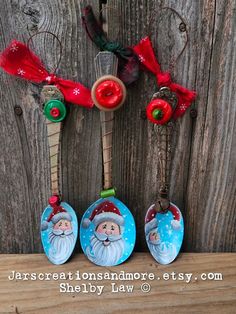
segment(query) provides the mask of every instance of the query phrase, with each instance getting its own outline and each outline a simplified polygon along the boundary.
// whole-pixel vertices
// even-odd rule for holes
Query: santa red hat
[[[60,205],[60,201],[58,196],[53,196],[49,198],[49,204],[52,208],[52,211],[47,220],[43,221],[41,225],[41,230],[43,231],[47,229],[50,222],[51,222],[54,224],[55,224],[62,219],[64,219],[70,221],[72,220],[72,218],[68,212]]]
[[[156,214],[155,205],[153,205],[149,210],[147,216],[146,214],[145,223],[145,232],[146,236],[148,235],[150,231],[156,228],[157,228],[158,223],[156,218]],[[176,206],[175,206],[171,204],[170,205],[168,209],[172,214],[173,215],[173,219],[171,222],[171,224],[172,228],[176,230],[180,228],[180,213]]]
[[[119,210],[112,202],[108,201],[104,201],[96,207],[95,208],[89,218],[85,218],[82,223],[83,228],[88,228],[92,221],[96,228],[100,223],[101,223],[105,221],[111,221],[119,225],[119,226],[123,226],[124,224],[124,219]]]

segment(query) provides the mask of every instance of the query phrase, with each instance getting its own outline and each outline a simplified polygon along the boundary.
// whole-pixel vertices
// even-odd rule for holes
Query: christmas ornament
[[[64,101],[91,108],[93,104],[91,97],[90,90],[79,83],[57,77],[54,73],[49,74],[38,57],[30,50],[28,46],[18,41],[13,40],[9,47],[4,50],[0,56],[0,66],[8,73],[36,83],[46,83],[41,92],[41,96],[43,111],[46,118],[47,132],[47,137],[49,145],[51,182],[51,191],[52,195],[49,199],[48,204],[43,213],[41,219],[41,239],[45,253],[50,261],[54,264],[63,264],[68,260],[72,253],[77,239],[78,231],[78,223],[76,215],[71,206],[65,202],[61,202],[61,194],[59,189],[60,183],[60,170],[59,166],[61,129],[62,123],[66,116],[66,108]],[[46,31],[41,33],[48,33],[58,39],[55,35]],[[28,44],[32,37],[39,34],[38,32],[29,39]]]
[[[71,103],[89,108],[93,108],[93,103],[91,98],[91,94],[90,90],[78,82],[74,82],[70,80],[65,80],[61,78],[56,76],[54,72],[50,74],[44,67],[41,60],[30,50],[28,46],[23,43],[16,40],[13,40],[9,46],[1,53],[0,58],[0,66],[3,70],[12,75],[17,76],[35,83],[42,83],[56,86],[60,90],[64,97],[65,101]],[[46,32],[44,31],[35,34],[34,36]],[[56,36],[48,31],[47,33],[51,34],[54,36]],[[33,36],[29,39],[31,40]]]
[[[151,42],[149,37],[144,37],[139,44],[134,47],[134,50],[139,57],[140,62],[144,68],[150,71],[156,76],[159,89],[153,96],[151,101],[146,108],[147,117],[153,124],[158,137],[158,145],[160,173],[160,188],[156,203],[150,206],[147,211],[145,218],[145,235],[147,244],[150,251],[155,260],[162,264],[169,264],[176,258],[180,250],[182,244],[184,232],[184,227],[183,218],[180,210],[176,205],[169,201],[169,193],[170,171],[171,161],[172,135],[175,124],[175,120],[182,116],[196,96],[195,92],[189,90],[177,84],[172,82],[171,78],[169,73],[163,73],[155,56]]]
[[[165,87],[169,89],[169,93],[165,92],[168,98],[174,95],[177,99],[176,104],[172,108],[173,112],[171,118],[175,120],[183,116],[186,111],[191,104],[191,102],[196,98],[196,93],[187,89],[180,85],[172,82],[171,78],[170,73],[161,71],[161,68],[155,56],[151,41],[149,37],[147,36],[140,41],[137,45],[133,47],[133,49],[137,55],[141,64],[143,68],[149,71],[155,75],[157,80],[157,84],[160,88]],[[151,109],[151,105],[147,106],[147,116],[149,119]],[[160,95],[164,94],[164,92],[160,91]],[[155,119],[157,123],[158,125],[158,119]]]
[[[64,99],[62,94],[56,86],[49,85],[45,85],[41,92],[41,98],[43,110],[46,117],[47,133],[47,137],[49,145],[50,166],[51,178],[51,191],[52,195],[49,199],[48,204],[43,213],[41,219],[41,239],[45,253],[50,261],[54,264],[63,264],[69,259],[74,249],[78,234],[78,223],[76,215],[72,207],[67,203],[61,201],[60,182],[61,175],[59,166],[60,154],[60,142],[62,123],[66,115],[66,108],[64,103]]]
[[[131,47],[123,47],[119,42],[113,41],[109,41],[103,29],[95,17],[91,6],[89,5],[84,8],[83,13],[82,19],[83,21],[83,25],[90,39],[99,47],[101,51],[108,51],[113,53],[117,56],[118,60],[118,71],[117,76],[122,80],[125,85],[128,85],[137,80],[139,76],[139,61],[137,56],[134,51]]]
[[[99,52],[95,59],[95,66],[97,79],[92,88],[92,98],[95,104],[100,110],[101,130],[102,134],[103,156],[104,184],[104,190],[100,192],[101,198],[91,205],[84,214],[81,222],[80,231],[80,238],[82,249],[89,260],[98,265],[103,266],[112,266],[117,265],[125,261],[130,255],[134,248],[136,233],[134,219],[128,208],[119,200],[115,196],[115,190],[112,186],[112,138],[114,111],[119,108],[124,103],[126,95],[126,90],[124,84],[115,76],[117,72],[118,62],[117,58],[112,52]]]

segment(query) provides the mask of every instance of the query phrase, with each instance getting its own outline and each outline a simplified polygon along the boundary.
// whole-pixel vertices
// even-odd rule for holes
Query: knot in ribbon
[[[64,97],[65,101],[78,105],[80,105],[89,108],[93,108],[93,102],[91,98],[91,94],[90,90],[78,82],[74,82],[70,80],[65,80],[57,76],[53,73],[49,74],[43,65],[42,61],[23,43],[15,40],[13,40],[9,46],[0,54],[0,67],[2,67],[4,71],[12,75],[17,76],[35,83],[45,83],[51,85],[55,85],[62,93]]]
[[[157,82],[159,86],[164,86],[169,87],[171,83],[171,76],[169,72],[164,72],[162,73],[158,73],[160,74],[156,75]]]
[[[118,42],[111,42],[113,41],[104,43],[103,48],[103,50],[105,50],[115,53],[120,51],[122,47]]]
[[[50,74],[45,78],[45,82],[49,85],[55,85],[57,82],[58,81],[56,75],[52,73]]]
[[[187,109],[191,104],[191,102],[195,99],[196,95],[196,91],[191,91],[186,88],[182,87],[182,86],[172,82],[171,78],[170,73],[161,71],[161,68],[155,56],[151,41],[148,36],[144,38],[135,46],[133,48],[138,57],[140,62],[144,67],[146,69],[155,75],[157,80],[157,84],[161,87],[165,86],[170,88],[174,92],[175,92],[178,99],[178,103],[175,109],[173,114],[173,118],[176,119],[179,117],[183,116]]]
[[[137,80],[139,76],[139,64],[138,59],[132,48],[124,47],[118,42],[109,41],[107,37],[100,24],[95,17],[91,6],[89,5],[83,9],[83,14],[82,18],[84,27],[90,39],[102,50],[108,51],[113,53],[117,55],[118,61],[118,77],[127,85],[128,85]]]

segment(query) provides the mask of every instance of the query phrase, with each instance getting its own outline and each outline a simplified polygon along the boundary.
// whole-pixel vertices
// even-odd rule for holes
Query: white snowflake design
[[[77,96],[78,95],[80,94],[80,89],[79,88],[75,88],[73,91],[73,94]]]
[[[51,78],[52,80],[51,76],[48,76],[44,79],[49,83],[51,83]],[[41,72],[42,72],[42,71],[41,70]]]
[[[25,72],[23,69],[20,68],[17,70],[17,74],[23,76],[24,76]]]
[[[185,111],[187,109],[187,105],[185,104],[181,104],[179,107],[179,108],[181,111]]]
[[[145,58],[140,54],[138,55],[140,62],[144,62],[145,60]]]
[[[13,52],[17,51],[19,47],[18,47],[16,43],[13,43],[10,48],[11,51]]]

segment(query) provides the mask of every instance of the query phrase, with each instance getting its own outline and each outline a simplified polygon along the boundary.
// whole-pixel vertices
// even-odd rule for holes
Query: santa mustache
[[[122,235],[121,234],[117,235],[108,235],[104,233],[99,233],[95,231],[94,234],[98,240],[102,241],[109,240],[111,242],[113,242],[121,239],[122,237]]]
[[[100,240],[94,235],[93,235],[90,240],[90,244],[91,245],[86,248],[86,252],[89,259],[94,263],[98,265],[107,266],[112,266],[117,264],[117,263],[123,255],[124,254],[124,250],[125,244],[123,239],[121,238],[116,241],[110,242],[109,246],[104,246],[103,241],[104,240]]]
[[[67,235],[69,235],[73,233],[73,230],[72,229],[66,230],[56,229],[52,229],[52,234],[56,236]]]

